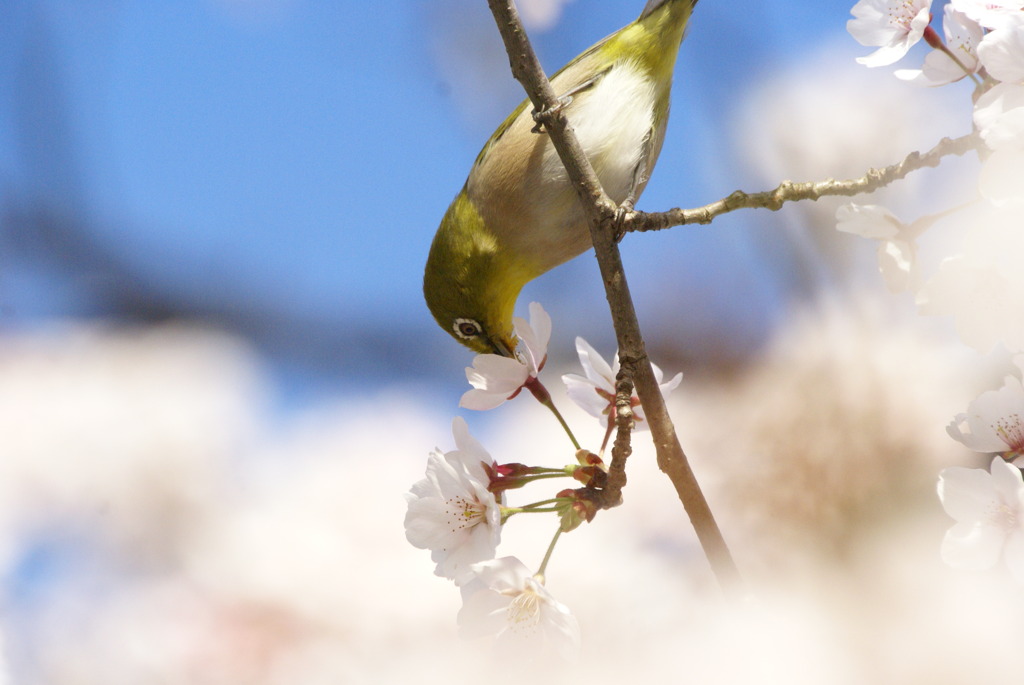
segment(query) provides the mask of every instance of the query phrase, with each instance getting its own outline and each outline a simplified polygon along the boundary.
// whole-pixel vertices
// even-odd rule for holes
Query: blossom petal
[[[678,372],[673,378],[666,382],[658,383],[664,396],[678,387],[681,383],[683,378],[683,372]]]
[[[552,322],[550,317],[540,304],[536,302],[531,302],[529,306],[530,318],[530,331],[533,337],[532,348],[535,350],[543,350],[545,353],[549,343],[552,330]]]
[[[1007,149],[1018,149],[1024,146],[1024,85],[1013,83],[999,83],[979,97],[975,105],[973,117],[974,122],[987,146],[992,150]]]
[[[977,452],[990,453],[1001,451],[1002,443],[994,432],[987,430],[974,431],[970,430],[965,431],[964,428],[971,428],[967,413],[956,414],[953,421],[947,427],[947,434],[968,448]]]
[[[485,585],[500,593],[515,591],[521,591],[525,586],[525,579],[532,576],[532,571],[516,557],[503,557],[482,562],[475,565],[473,570]]]
[[[458,586],[473,579],[472,564],[493,557],[501,536],[501,506],[503,500],[487,490],[490,480],[482,463],[493,463],[488,453],[469,433],[464,420],[457,417],[453,422],[453,433],[460,449],[445,453],[435,449],[428,458],[425,478],[414,484],[406,495],[407,509],[405,527],[407,540],[416,547],[429,550],[436,565],[434,574],[452,579]]]
[[[880,243],[878,250],[879,267],[888,290],[893,293],[905,292],[914,289],[918,283],[918,273],[916,257],[916,247],[913,242],[904,240],[885,240]]]
[[[1021,282],[1021,270],[1008,276],[992,264],[957,255],[943,260],[938,271],[917,294],[917,303],[923,314],[950,314],[954,316],[957,333],[964,342],[984,353],[990,352],[995,345],[1001,342],[1010,350],[1024,350],[1024,318],[1019,315],[1024,309],[1024,286]]]
[[[1021,496],[1024,492],[1024,482],[1022,478],[1020,469],[1008,463],[1002,457],[998,456],[993,458],[991,465],[991,470],[994,490],[1003,504],[1008,508],[1016,510],[1020,504]]]
[[[603,381],[601,385],[603,389],[613,392],[616,372],[593,347],[582,337],[576,337],[576,349],[585,373],[590,380],[597,382]]]
[[[952,437],[961,442],[970,449],[981,452],[996,453],[1011,451],[1024,451],[1024,386],[1016,376],[1008,376],[1000,389],[986,392],[970,403],[966,414],[959,414],[947,430]],[[965,432],[960,429],[964,424],[969,428],[969,432]]]
[[[457,616],[457,623],[460,637],[470,639],[499,634],[505,625],[508,600],[499,593],[490,591],[486,584],[478,577],[474,578],[460,587],[462,594],[463,604]]]
[[[573,374],[566,374],[562,376],[567,393],[571,400],[595,418],[602,418],[608,414],[611,403],[609,399],[599,394],[597,390],[598,386],[592,380]]]
[[[966,72],[944,52],[938,50],[934,50],[925,57],[924,63],[921,69],[899,69],[894,71],[894,75],[899,79],[917,86],[932,87],[940,86],[957,81],[967,76]]]
[[[889,65],[901,59],[908,51],[910,47],[921,39],[930,19],[930,0],[861,0],[850,10],[855,18],[847,22],[847,30],[857,41],[866,46],[879,46],[878,50],[868,56],[857,58],[857,62],[872,67]]]
[[[471,541],[475,547],[479,540],[470,540],[471,532],[466,528],[460,528],[450,524],[451,510],[448,500],[456,493],[464,493],[469,497],[494,500],[493,496],[484,489],[474,488],[468,479],[461,478],[457,466],[450,463],[439,453],[435,452],[428,461],[426,481],[432,486],[426,491],[413,489],[407,496],[408,508],[405,523],[407,540],[414,546],[423,549],[452,551]],[[470,564],[490,556],[471,558]],[[440,558],[433,558],[436,563]]]
[[[980,194],[998,208],[1024,204],[1024,188],[1020,182],[1024,175],[1024,148],[1012,148],[1002,145],[999,149],[994,150],[984,162],[980,171],[978,185]],[[1024,136],[1024,108],[1021,113],[1021,135]]]
[[[996,3],[991,0],[951,0],[950,5],[963,14],[984,27],[991,29],[997,29],[1017,19],[1021,10],[1024,6],[1024,0],[1000,0]]]
[[[467,470],[473,473],[472,467],[482,461],[490,463],[492,462],[488,452],[478,440],[470,434],[467,422],[461,417],[454,417],[452,424],[452,431],[458,453],[466,454],[468,458],[463,460]],[[482,467],[480,472],[484,474]]]
[[[959,467],[947,467],[939,474],[938,493],[945,512],[958,522],[968,522],[983,519],[996,501],[991,474],[984,470]]]
[[[983,570],[992,568],[999,560],[1005,540],[1005,533],[997,527],[976,523],[958,523],[947,532],[943,540],[940,551],[943,562],[954,568],[968,570]]]
[[[517,350],[517,355],[527,366],[527,377],[536,377],[545,361],[552,328],[551,318],[539,303],[533,302],[530,306],[530,322],[518,317],[513,317],[514,329],[520,340],[520,346]]]
[[[460,407],[477,410],[485,410],[492,409],[502,404],[519,390],[529,377],[529,368],[517,359],[491,354],[483,354],[474,356],[473,366],[466,368],[466,378],[474,388],[464,393],[460,401]]]
[[[495,636],[495,645],[500,653],[532,660],[551,652],[569,660],[577,655],[580,640],[578,623],[567,607],[558,602],[518,559],[507,557],[474,564],[473,568],[476,578],[463,586],[463,607],[459,614],[460,633],[467,636],[491,634]]]
[[[575,342],[578,355],[586,377],[575,374],[566,374],[562,376],[569,397],[588,413],[601,421],[602,425],[607,426],[609,422],[613,401],[609,398],[614,396],[615,390],[614,381],[616,372],[592,346],[583,337],[577,337]]]
[[[1015,579],[1019,582],[1024,583],[1024,532],[1019,531],[1011,535],[1007,541],[1003,551],[1004,557],[1008,568]]]
[[[979,66],[977,47],[983,39],[983,30],[977,22],[948,4],[944,9],[944,19],[943,24],[947,47],[956,57],[959,64],[946,52],[936,49],[928,53],[921,70],[898,70],[894,73],[898,78],[922,86],[938,86],[957,81],[963,78],[969,73],[977,73]]]
[[[986,34],[978,46],[978,58],[992,77],[1007,84],[1024,80],[1024,19],[1018,14],[1018,18]]]
[[[897,237],[904,224],[887,208],[877,205],[862,205],[851,202],[840,206],[836,211],[837,230],[862,236],[866,238],[881,239],[891,239]]]
[[[495,534],[495,530],[487,526],[478,525],[473,527],[469,534],[454,549],[433,549],[432,554],[432,559],[437,565],[435,575],[451,579],[457,586],[469,581],[472,577],[472,565],[493,556],[501,536]]]

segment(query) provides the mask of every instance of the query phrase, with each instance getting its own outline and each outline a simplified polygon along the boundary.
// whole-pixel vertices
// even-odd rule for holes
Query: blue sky
[[[433,355],[443,373],[461,368],[469,357],[436,329],[420,297],[422,266],[437,223],[490,131],[523,96],[508,70],[484,0],[440,0],[405,2],[182,0],[174,3],[50,0],[7,0],[0,12],[0,191],[5,227],[0,240],[6,259],[0,282],[0,311],[5,326],[24,326],[64,317],[132,318],[140,308],[152,316],[194,317],[247,335],[282,363],[322,370],[334,363],[341,379],[371,369],[416,370],[415,354]],[[700,205],[730,192],[746,180],[737,165],[728,130],[743,94],[768,75],[844,37],[850,1],[733,3],[701,0],[681,52],[669,131],[661,160],[640,208]],[[740,348],[762,338],[785,298],[785,255],[768,259],[750,236],[750,215],[723,220],[715,232],[685,229],[662,236],[629,237],[622,248],[641,293],[645,271],[682,274],[673,287],[706,289],[689,315],[700,325],[735,332]],[[572,0],[555,28],[535,35],[536,46],[549,72],[637,15],[642,1]],[[608,339],[606,321],[580,315],[605,304],[591,256],[584,256],[529,285],[519,306],[538,298],[560,320],[579,321],[586,336]],[[40,215],[59,229],[40,238]],[[851,58],[865,51],[846,35]]]

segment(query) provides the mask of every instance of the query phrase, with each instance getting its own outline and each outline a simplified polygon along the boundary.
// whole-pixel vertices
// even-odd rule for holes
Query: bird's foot
[[[622,241],[626,233],[626,217],[634,212],[634,200],[630,198],[622,202],[617,208],[615,214],[615,223],[614,239],[617,244]]]
[[[558,98],[555,104],[551,107],[541,110],[533,109],[531,113],[535,123],[534,127],[531,130],[532,133],[542,133],[547,122],[554,116],[563,109],[569,106],[573,101],[573,96],[568,94]]]

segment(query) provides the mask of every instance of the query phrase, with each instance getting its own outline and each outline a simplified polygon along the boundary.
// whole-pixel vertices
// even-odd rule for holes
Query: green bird
[[[592,247],[589,227],[577,195],[546,132],[534,132],[535,122],[526,99],[504,120],[479,153],[464,185],[449,207],[431,244],[424,277],[424,293],[429,309],[443,329],[476,352],[513,356],[516,345],[511,321],[516,300],[524,284]],[[550,78],[554,91],[559,95],[567,117],[609,198],[618,204],[631,207],[645,187],[662,146],[668,117],[672,77],[678,50],[696,0],[649,0],[639,18],[580,54]]]

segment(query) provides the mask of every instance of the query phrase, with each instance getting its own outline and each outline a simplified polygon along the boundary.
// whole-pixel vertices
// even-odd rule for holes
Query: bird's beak
[[[511,344],[508,342],[499,338],[488,338],[488,341],[495,354],[506,357],[514,357],[514,353],[515,345]]]

